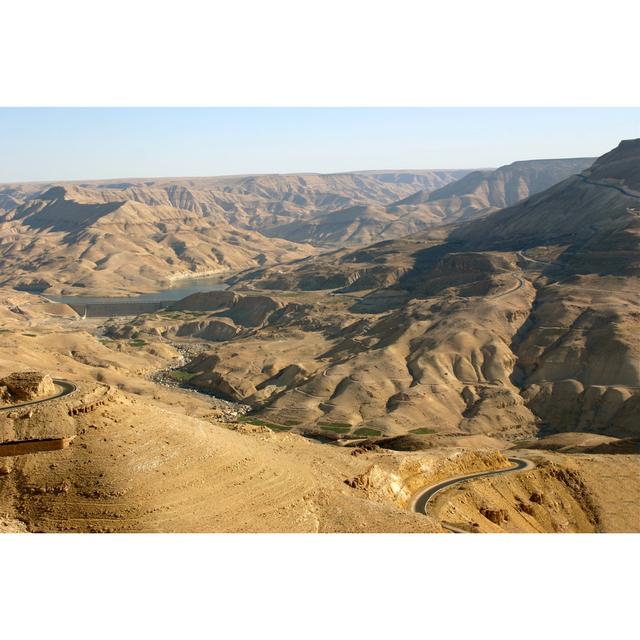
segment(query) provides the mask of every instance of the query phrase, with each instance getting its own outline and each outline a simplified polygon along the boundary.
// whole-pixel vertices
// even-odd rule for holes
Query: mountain
[[[62,288],[106,295],[157,290],[177,278],[242,270],[265,264],[284,262],[305,257],[315,252],[311,246],[265,235],[272,226],[343,206],[366,207],[392,201],[419,188],[438,188],[466,172],[462,171],[408,171],[321,175],[317,174],[249,176],[207,178],[112,181],[54,184],[16,184],[0,188],[0,265],[3,274],[2,283],[34,291],[56,292]]]
[[[519,250],[541,246],[557,246],[562,249],[557,261],[559,266],[573,273],[626,274],[640,274],[640,256],[638,252],[638,240],[640,236],[640,173],[639,169],[640,143],[636,139],[621,142],[617,148],[600,158],[581,174],[570,177],[546,191],[480,220],[461,226],[450,235],[450,242],[461,242],[468,248],[482,248]]]
[[[402,221],[385,207],[378,205],[357,205],[332,212],[278,226],[265,232],[270,236],[284,238],[297,242],[329,247],[370,244],[388,236],[393,237],[401,237],[424,226],[419,223],[412,225],[410,221]]]
[[[637,494],[640,393],[640,281],[637,264],[640,140],[626,141],[576,176],[498,211],[360,247],[341,246],[321,254],[314,248],[263,235],[242,225],[251,219],[313,215],[297,196],[320,199],[291,179],[291,198],[281,180],[207,179],[158,184],[148,181],[6,187],[0,226],[0,255],[3,277],[55,289],[59,279],[95,291],[155,286],[178,271],[251,266],[234,276],[231,289],[193,294],[157,312],[103,319],[82,317],[69,306],[9,288],[0,289],[0,379],[72,381],[74,392],[27,406],[14,406],[6,388],[0,427],[0,531],[206,532],[421,532],[453,530],[480,532],[567,532],[638,531]],[[532,468],[463,484],[431,500],[427,515],[413,511],[416,495],[446,479],[506,469],[513,456],[528,458]],[[355,189],[345,205],[345,224],[386,214],[387,204],[357,201],[355,178],[343,178]],[[384,177],[362,178],[372,189],[415,190],[418,174],[383,172]]]
[[[443,206],[449,207],[451,215],[467,208],[479,210],[498,209],[512,205],[561,181],[571,175],[578,173],[591,165],[596,158],[573,158],[569,159],[557,159],[518,161],[494,170],[475,171],[468,174],[459,180],[434,191],[420,191],[397,203],[399,205],[409,205],[439,202]],[[467,212],[456,216],[460,218],[469,217]]]
[[[376,241],[402,237],[432,227],[478,217],[513,204],[553,185],[591,165],[593,158],[521,161],[492,170],[476,171],[468,173],[459,179],[435,190],[420,190],[407,197],[384,206],[360,206],[343,208],[337,211],[323,212],[313,216],[274,226],[267,231],[269,235],[320,246],[329,247],[369,244]]]
[[[54,292],[66,287],[109,295],[157,289],[175,279],[192,275],[203,275],[242,269],[272,261],[286,261],[310,255],[311,248],[277,239],[269,239],[256,232],[234,228],[222,219],[162,204],[148,205],[124,199],[110,201],[101,193],[79,187],[53,187],[31,198],[2,216],[0,226],[0,259],[4,283],[28,290]]]
[[[0,283],[38,292],[80,291],[100,295],[113,295],[162,289],[177,278],[236,272],[276,263],[284,263],[318,253],[316,249],[367,245],[382,239],[399,238],[473,214],[487,213],[502,198],[515,198],[573,170],[581,160],[554,160],[517,163],[493,172],[443,171],[372,171],[356,173],[241,176],[203,178],[110,180],[55,184],[16,184],[0,187],[0,266],[4,275]],[[431,192],[439,196],[422,204],[405,204],[413,199],[429,198]]]
[[[35,183],[17,184],[0,187],[0,206],[6,210],[52,187],[80,188],[92,192],[93,198],[107,202],[126,200],[153,206],[166,205],[207,216],[220,216],[235,226],[261,231],[276,224],[284,223],[319,212],[328,212],[356,204],[387,204],[421,189],[428,191],[439,188],[469,173],[465,170],[443,171],[424,171],[344,173],[340,174],[283,174],[248,176],[225,176],[217,177],[142,179],[76,182],[62,185]]]
[[[582,172],[516,204],[478,219],[352,250],[345,248],[285,265],[260,268],[237,277],[233,289],[249,296],[269,296],[278,303],[255,327],[236,319],[233,339],[216,343],[188,370],[202,386],[252,405],[259,416],[281,423],[340,424],[349,430],[367,428],[390,434],[425,428],[441,433],[475,433],[512,438],[557,431],[584,431],[625,438],[640,436],[635,416],[640,407],[640,371],[639,188],[640,140],[626,141]],[[230,312],[214,311],[215,315],[230,318]],[[150,333],[158,326],[149,318]]]

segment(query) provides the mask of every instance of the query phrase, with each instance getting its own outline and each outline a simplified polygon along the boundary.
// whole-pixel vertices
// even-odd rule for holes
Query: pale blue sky
[[[69,180],[136,177],[191,176],[281,172],[332,172],[373,169],[425,169],[491,167],[525,159],[602,155],[624,138],[640,137],[640,108],[228,108],[0,108],[0,182],[39,180]]]

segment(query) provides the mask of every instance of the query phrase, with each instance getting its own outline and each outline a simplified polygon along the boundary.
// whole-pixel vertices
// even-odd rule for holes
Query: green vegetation
[[[346,423],[319,423],[318,425],[322,430],[329,431],[340,434],[348,433],[351,429],[352,424]]]
[[[37,337],[36,334],[30,333],[24,333],[21,335],[28,337]]]
[[[156,315],[171,318],[176,318],[191,317],[195,316],[200,315],[198,312],[182,310],[164,310],[156,313]]]
[[[418,428],[410,430],[409,433],[420,435],[427,434],[434,434],[437,432],[433,429],[428,428],[424,427],[421,427],[423,428]]]
[[[287,431],[291,429],[291,426],[288,426],[277,424],[272,423],[253,416],[241,416],[238,420],[238,422],[247,424],[251,424],[255,426],[263,426],[268,428],[274,431]]]
[[[256,417],[250,416],[244,416],[238,417],[238,422],[252,424],[258,426],[268,426],[268,423]]]
[[[263,426],[266,426],[273,431],[278,432],[282,432],[291,430],[291,426],[278,425],[272,424],[267,424]]]
[[[137,338],[130,340],[129,345],[135,347],[141,347],[147,344],[144,340]]]
[[[365,427],[361,427],[354,431],[354,435],[363,436],[381,436],[381,431],[374,429]]]
[[[171,370],[166,374],[171,378],[180,383],[187,382],[193,378],[195,374],[180,370]]]

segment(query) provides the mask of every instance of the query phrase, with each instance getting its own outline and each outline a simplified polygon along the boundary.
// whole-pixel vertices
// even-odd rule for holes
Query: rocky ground
[[[134,346],[129,339],[101,341],[101,332],[80,332],[84,322],[66,313],[55,317],[41,311],[39,298],[20,293],[22,313],[4,317],[5,332],[0,335],[0,374],[5,375],[36,363],[57,377],[74,378],[87,392],[107,384],[113,389],[109,401],[69,417],[73,441],[64,449],[0,458],[0,529],[7,532],[30,531],[384,531],[443,532],[439,522],[455,522],[482,531],[637,531],[630,486],[637,483],[637,455],[551,453],[547,450],[530,451],[540,466],[520,477],[476,481],[464,489],[475,499],[446,501],[441,497],[429,517],[410,512],[412,496],[425,486],[455,475],[505,466],[505,457],[513,444],[483,435],[415,434],[403,440],[373,437],[322,444],[315,439],[244,422],[224,423],[212,398],[150,381],[151,372],[180,361],[180,353],[171,344]],[[553,516],[519,517],[512,509],[537,492],[543,496],[533,509],[551,509]],[[51,404],[38,405],[30,420],[43,424],[54,423]],[[514,496],[509,508],[494,495],[505,482]],[[611,437],[604,443],[574,439],[578,446],[600,446],[617,440]]]
[[[71,309],[37,296],[6,289],[0,293],[0,378],[34,369],[112,393],[110,403],[54,415],[52,406],[40,404],[26,420],[16,416],[3,432],[28,437],[30,425],[65,424],[64,448],[4,457],[0,475],[0,512],[5,528],[24,527],[31,531],[442,531],[442,522],[468,531],[639,531],[637,491],[639,486],[640,324],[640,223],[635,206],[640,193],[640,141],[626,141],[582,173],[525,200],[476,220],[357,249],[342,249],[273,266],[265,263],[236,277],[230,290],[194,294],[158,312],[120,318],[83,320]],[[535,469],[477,480],[438,494],[427,516],[410,512],[413,495],[446,477],[504,467],[512,450],[535,461]],[[47,215],[59,212],[60,203],[37,210]]]

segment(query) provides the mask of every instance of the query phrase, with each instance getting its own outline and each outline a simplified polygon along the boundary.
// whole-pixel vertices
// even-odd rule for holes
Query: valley
[[[70,397],[45,395],[21,407],[6,390],[0,412],[0,531],[576,532],[640,531],[640,434],[637,417],[640,406],[640,140],[627,140],[600,158],[522,161],[491,170],[399,171],[0,185],[0,377],[31,371],[78,387]],[[531,461],[516,473],[506,473],[511,459]],[[65,442],[55,449],[40,448],[52,440]]]

